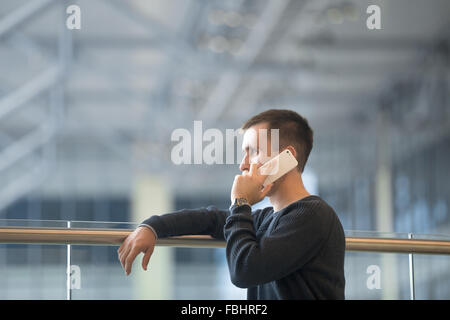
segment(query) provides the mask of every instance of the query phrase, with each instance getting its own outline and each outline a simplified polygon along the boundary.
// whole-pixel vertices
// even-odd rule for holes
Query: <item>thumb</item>
[[[152,252],[153,251],[149,248],[148,248],[144,255],[143,259],[142,260],[142,267],[146,272],[147,268]]]

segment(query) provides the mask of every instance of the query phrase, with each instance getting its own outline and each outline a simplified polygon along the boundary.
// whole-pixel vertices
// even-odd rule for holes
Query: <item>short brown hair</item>
[[[296,112],[285,109],[270,109],[256,115],[251,118],[244,123],[241,128],[244,130],[248,129],[254,125],[266,122],[269,135],[270,135],[270,129],[279,129],[279,145],[280,151],[284,148],[290,145],[294,147],[297,152],[298,169],[303,172],[305,166],[313,146],[313,131],[310,127],[307,120]]]

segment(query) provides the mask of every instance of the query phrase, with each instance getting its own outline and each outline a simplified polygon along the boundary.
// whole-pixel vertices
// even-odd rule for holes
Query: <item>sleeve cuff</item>
[[[145,227],[150,229],[154,234],[157,240],[158,238],[158,237],[157,233],[154,228],[147,224],[141,223],[141,224],[137,226],[139,227]]]

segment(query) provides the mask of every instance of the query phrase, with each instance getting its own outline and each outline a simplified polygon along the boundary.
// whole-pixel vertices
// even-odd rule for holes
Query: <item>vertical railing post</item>
[[[71,284],[71,245],[69,244],[67,244],[67,257],[66,276],[66,300],[70,300],[72,299]],[[69,221],[67,221],[67,228],[70,228],[71,226],[71,222]]]
[[[414,265],[414,260],[413,253],[409,253],[409,269],[410,287],[410,300],[415,300],[415,292]],[[412,239],[412,233],[408,233],[408,239]]]

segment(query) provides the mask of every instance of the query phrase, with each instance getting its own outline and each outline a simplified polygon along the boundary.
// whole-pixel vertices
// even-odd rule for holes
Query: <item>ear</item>
[[[284,149],[288,149],[296,159],[297,157],[297,153],[294,147],[290,145],[288,146]]]

